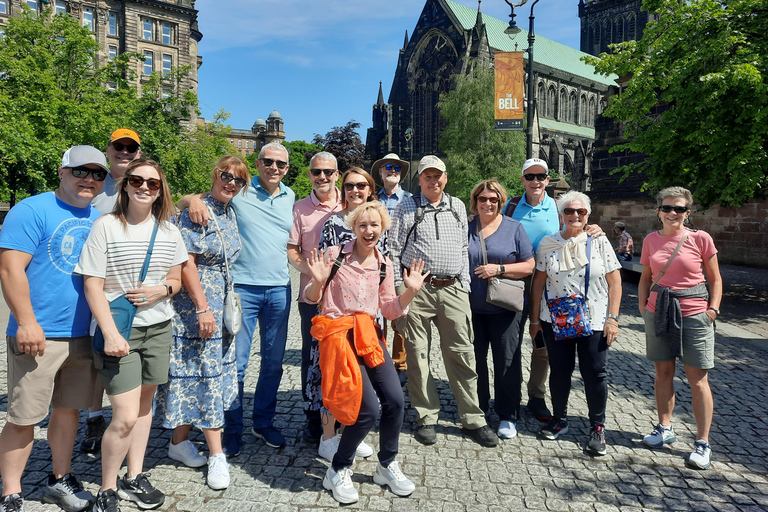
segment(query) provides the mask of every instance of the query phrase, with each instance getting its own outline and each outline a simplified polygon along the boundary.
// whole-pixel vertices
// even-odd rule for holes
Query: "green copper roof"
[[[538,121],[540,128],[562,133],[575,135],[581,137],[593,139],[595,138],[595,132],[594,128],[566,123],[540,117]]]
[[[537,33],[534,44],[534,62],[543,65],[582,77],[588,80],[608,85],[615,85],[615,76],[607,77],[595,73],[593,67],[580,60],[586,54],[580,51],[546,38]],[[515,35],[504,34],[504,30],[508,27],[508,23],[493,17],[483,14],[483,20],[485,24],[490,46],[495,50],[504,51],[523,51],[528,49],[527,39],[528,33],[526,29]],[[444,0],[465,30],[470,30],[476,25],[477,11],[451,0]],[[517,50],[514,43],[518,45]]]

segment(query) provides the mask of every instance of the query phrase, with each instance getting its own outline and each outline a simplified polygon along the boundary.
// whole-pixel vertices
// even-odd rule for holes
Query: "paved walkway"
[[[734,267],[723,275],[743,273],[739,290],[728,292],[727,304],[735,292],[743,300],[730,321],[731,306],[724,305],[723,321],[718,324],[716,369],[709,374],[715,398],[715,416],[712,430],[713,468],[707,471],[688,470],[683,462],[692,448],[695,432],[688,388],[681,368],[677,371],[675,421],[678,443],[655,451],[642,447],[641,438],[656,422],[653,394],[653,366],[645,359],[643,325],[638,313],[635,284],[625,283],[620,337],[609,354],[609,395],[607,427],[608,455],[592,459],[581,450],[589,429],[581,377],[575,375],[569,405],[570,432],[557,441],[539,441],[535,435],[541,425],[524,410],[517,438],[502,442],[497,449],[483,449],[461,435],[454,401],[438,353],[433,359],[443,405],[437,445],[422,446],[411,437],[416,417],[408,402],[400,455],[403,470],[418,486],[411,498],[398,498],[371,482],[377,459],[358,460],[353,467],[361,500],[348,508],[381,511],[504,511],[508,510],[629,512],[643,510],[738,511],[768,510],[768,444],[765,437],[768,396],[768,342],[766,338],[765,290],[757,284],[768,283],[768,272]],[[276,451],[247,434],[242,454],[232,461],[232,484],[225,492],[211,491],[205,484],[203,471],[182,467],[166,457],[170,433],[156,425],[152,430],[146,462],[154,483],[168,495],[162,511],[286,511],[335,509],[339,506],[321,486],[327,463],[316,457],[316,449],[299,440],[303,418],[299,378],[300,344],[298,313],[293,310],[276,423],[288,437],[288,446]],[[36,429],[36,440],[23,482],[27,512],[54,510],[59,508],[41,504],[42,484],[50,470],[50,452],[45,440],[47,423]],[[96,492],[100,478],[100,458],[75,452],[74,471],[91,491]],[[0,353],[0,425],[4,424],[6,357]],[[245,388],[252,393],[257,377],[258,357],[254,355]],[[526,337],[523,353],[525,368],[530,355],[530,340]],[[0,300],[0,324],[6,325],[7,308]],[[194,442],[203,445],[203,435],[195,430]],[[366,441],[377,446],[378,436],[373,432]],[[252,394],[246,396],[246,412],[251,405]],[[495,427],[499,418],[491,416],[491,425]],[[135,509],[124,501],[123,510]]]

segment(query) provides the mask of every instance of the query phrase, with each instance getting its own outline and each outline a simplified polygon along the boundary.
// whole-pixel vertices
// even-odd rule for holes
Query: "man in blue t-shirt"
[[[256,166],[260,174],[253,177],[247,193],[236,195],[230,203],[235,211],[242,249],[231,270],[236,292],[241,296],[243,314],[242,328],[235,339],[239,393],[241,405],[236,409],[225,411],[225,423],[223,436],[223,449],[228,458],[239,454],[242,443],[244,378],[250,355],[253,335],[258,321],[260,329],[260,361],[259,375],[254,395],[252,419],[252,433],[274,449],[286,445],[286,437],[272,424],[276,414],[277,394],[283,372],[282,364],[285,350],[291,301],[291,290],[288,266],[287,245],[293,219],[294,192],[281,182],[289,169],[289,153],[278,141],[262,146]],[[179,204],[180,209],[189,204],[190,220],[204,225],[208,219],[207,209],[197,196],[187,196]]]
[[[83,291],[83,279],[73,271],[93,222],[101,213],[88,204],[101,190],[108,171],[104,154],[90,146],[74,146],[65,153],[58,171],[60,184],[57,190],[28,198],[18,204],[8,213],[0,235],[0,279],[5,300],[11,312],[7,329],[8,389],[7,422],[0,436],[0,469],[3,479],[1,510],[22,510],[21,477],[31,452],[35,425],[48,415],[49,405],[53,407],[47,430],[52,457],[53,472],[49,475],[43,501],[56,504],[67,510],[87,510],[94,500],[71,473],[71,458],[78,425],[78,409],[88,407],[97,376],[93,364],[89,332],[91,316]]]

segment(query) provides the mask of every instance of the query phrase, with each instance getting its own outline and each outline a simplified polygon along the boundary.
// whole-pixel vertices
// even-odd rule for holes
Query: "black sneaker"
[[[526,406],[530,412],[534,415],[536,419],[542,422],[550,422],[553,418],[552,414],[547,407],[546,402],[544,398],[534,398],[530,398]]]
[[[94,418],[88,418],[86,424],[86,431],[85,436],[80,446],[81,451],[88,453],[96,453],[100,451],[102,438],[107,426],[106,422],[103,416],[99,416]]]
[[[492,429],[486,425],[485,426],[475,429],[462,428],[461,431],[467,436],[482,446],[487,447],[495,447],[499,444],[499,439]]]
[[[606,448],[604,428],[601,424],[591,428],[589,439],[585,449],[588,454],[598,456],[606,455]]]
[[[117,493],[113,488],[97,493],[96,501],[91,512],[120,512]]]
[[[123,477],[118,479],[118,494],[120,498],[135,502],[140,509],[151,509],[159,507],[164,501],[165,495],[151,484],[148,479],[151,473],[142,473],[131,479],[127,478],[127,474]]]
[[[9,495],[5,496],[0,499],[0,512],[24,512],[23,500],[20,494],[16,493]]]
[[[554,417],[546,426],[539,431],[538,435],[540,439],[554,440],[558,438],[559,436],[568,432],[568,423],[566,419],[560,420]]]
[[[418,427],[414,437],[419,443],[426,445],[432,445],[436,443],[436,425],[423,425]]]

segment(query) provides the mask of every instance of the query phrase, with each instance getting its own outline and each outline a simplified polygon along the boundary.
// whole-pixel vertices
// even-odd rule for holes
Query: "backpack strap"
[[[417,203],[416,195],[414,195],[409,199],[412,199],[414,203],[417,207],[414,218],[414,222],[407,234],[406,239],[404,243],[401,251],[401,255],[405,253],[407,246],[411,236],[415,231],[418,225],[423,221],[424,215],[424,211],[425,207],[421,203],[421,199]]]
[[[518,197],[511,198],[508,203],[503,214],[508,217],[512,217],[519,203],[523,196],[516,196]]]
[[[343,253],[343,245],[339,245],[340,251],[337,257],[334,262],[329,275],[324,285],[323,290],[322,296],[324,296],[327,289],[331,281],[334,277],[338,271],[342,264],[344,258],[348,253]]]
[[[383,282],[386,276],[386,261],[382,261],[379,272],[379,284],[380,286]]]

